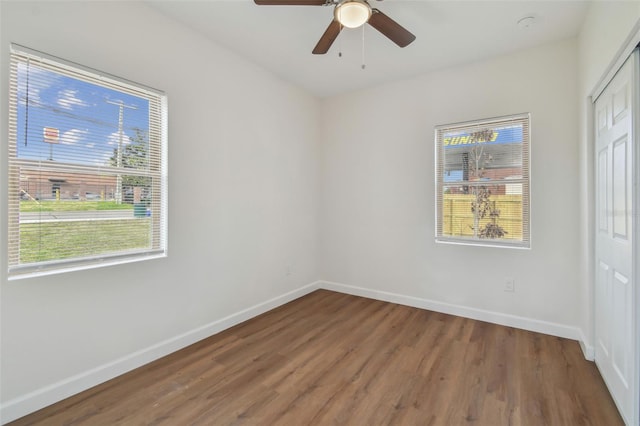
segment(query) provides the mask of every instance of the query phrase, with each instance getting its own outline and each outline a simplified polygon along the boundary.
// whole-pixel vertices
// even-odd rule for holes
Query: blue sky
[[[118,144],[118,130],[119,106],[108,102],[121,102],[136,109],[125,108],[123,117],[124,139],[125,143],[129,143],[129,136],[135,136],[135,127],[148,132],[149,102],[145,99],[59,74],[39,67],[33,64],[28,65],[21,63],[18,67],[18,104],[17,141],[18,157],[23,159],[46,160],[50,157],[51,144],[44,142],[43,133],[44,127],[59,128],[59,143],[53,145],[53,161],[89,165],[109,165],[109,160]],[[29,106],[27,112],[27,68],[29,72],[28,87]]]

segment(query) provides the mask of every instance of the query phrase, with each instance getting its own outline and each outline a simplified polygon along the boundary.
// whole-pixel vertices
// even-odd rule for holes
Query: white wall
[[[569,40],[486,61],[432,73],[421,77],[325,100],[322,106],[323,120],[322,157],[320,266],[324,280],[404,296],[420,305],[426,300],[442,305],[453,304],[472,312],[494,313],[504,319],[512,315],[541,322],[574,336],[579,320],[578,292],[579,212],[577,90],[577,49],[575,40]],[[435,244],[434,147],[434,125],[512,114],[530,111],[532,119],[531,165],[532,249],[524,250],[439,244]],[[503,291],[505,277],[515,277],[515,293]]]
[[[122,362],[122,357],[140,360],[171,347],[161,343],[196,330],[195,334],[171,344],[175,346],[214,330],[216,321],[229,326],[228,316],[279,297],[278,302],[295,295],[295,291],[317,280],[316,255],[318,100],[206,40],[141,3],[123,2],[0,2],[1,52],[2,145],[6,147],[8,44],[13,42],[163,90],[169,98],[169,258],[33,279],[6,281],[6,185],[0,185],[0,226],[1,352],[1,398],[4,421],[28,407],[82,386],[99,376],[106,377],[136,362]],[[7,172],[6,148],[0,151],[3,182]],[[138,352],[160,343],[145,355]],[[284,276],[288,265],[292,275]]]
[[[640,2],[593,2],[588,11],[578,39],[579,65],[579,94],[578,98],[580,138],[579,147],[580,171],[580,234],[581,238],[580,265],[580,288],[579,297],[581,310],[580,315],[580,326],[584,330],[586,343],[592,346],[594,337],[593,296],[594,277],[593,270],[593,256],[594,244],[593,229],[594,225],[593,196],[594,191],[593,162],[593,125],[590,95],[616,58],[618,51],[623,48],[625,41],[640,20]]]

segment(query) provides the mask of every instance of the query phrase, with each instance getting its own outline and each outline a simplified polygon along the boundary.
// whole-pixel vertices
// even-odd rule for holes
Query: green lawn
[[[55,259],[63,259],[109,253],[139,248],[143,249],[149,247],[150,241],[151,219],[147,218],[141,218],[128,221],[126,229],[122,229],[122,220],[87,221],[51,222],[20,225],[20,263],[24,264]]]
[[[24,200],[20,202],[20,212],[36,212],[73,211],[85,211],[108,210],[112,210],[133,209],[133,205],[126,203],[119,204],[113,201],[70,201],[72,200],[58,201],[52,200],[42,201]]]

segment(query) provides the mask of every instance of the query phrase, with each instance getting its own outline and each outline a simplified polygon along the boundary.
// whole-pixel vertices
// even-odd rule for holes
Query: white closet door
[[[595,102],[596,218],[596,237],[595,330],[596,336],[595,361],[617,405],[627,424],[637,425],[637,414],[638,396],[636,388],[636,353],[638,340],[635,334],[635,318],[634,235],[633,200],[634,194],[634,153],[638,147],[634,145],[634,107],[635,91],[640,87],[634,79],[637,74],[638,54],[636,49]]]

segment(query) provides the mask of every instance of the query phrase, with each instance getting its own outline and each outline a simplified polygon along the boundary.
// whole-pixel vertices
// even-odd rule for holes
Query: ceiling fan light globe
[[[371,16],[372,11],[369,5],[365,2],[361,0],[347,0],[337,5],[334,11],[334,17],[343,27],[350,28],[356,28],[361,26],[367,22]]]

